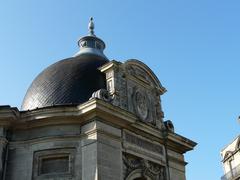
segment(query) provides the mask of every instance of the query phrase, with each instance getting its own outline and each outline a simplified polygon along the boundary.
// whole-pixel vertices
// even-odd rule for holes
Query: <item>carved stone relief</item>
[[[127,82],[125,77],[125,73],[123,71],[119,71],[117,75],[118,79],[117,77],[116,84],[118,84],[118,88],[117,91],[119,95],[119,97],[122,97],[119,99],[120,107],[124,109],[127,109]]]
[[[115,65],[117,66],[113,68],[108,70],[106,73],[107,87],[107,89],[112,97],[112,104],[121,108],[127,110],[127,87],[126,83],[125,74],[124,72],[119,65]]]
[[[142,90],[141,89],[137,89],[135,88],[133,93],[132,96],[134,97],[132,97],[134,108],[136,113],[142,121],[146,121],[149,114],[149,103],[150,103],[146,93]]]
[[[165,167],[155,163],[136,156],[130,154],[124,153],[123,156],[123,175],[125,180],[131,180],[134,178],[132,177],[137,178],[141,178],[141,177],[152,180],[166,180],[166,169]],[[133,174],[137,174],[137,176],[135,175]]]
[[[92,94],[92,98],[91,96],[90,100],[96,98],[100,99],[104,101],[109,102],[112,100],[110,96],[109,91],[108,91],[105,89],[100,89],[98,90]]]
[[[159,90],[160,84],[157,84],[157,80],[154,81],[152,75],[151,77],[151,72],[147,72],[144,68],[140,66],[140,64],[136,65],[129,61],[131,63],[125,65],[125,70],[128,78],[127,79],[128,106],[128,110],[134,113],[138,116],[141,121],[148,123],[161,129],[162,128],[164,127],[163,122],[163,114],[160,102],[160,94]]]
[[[147,83],[151,86],[154,86],[154,82],[150,79],[149,75],[142,69],[137,66],[131,65],[127,66],[126,65],[126,69],[127,73],[133,76],[138,79],[142,80],[143,81],[146,83]]]
[[[105,72],[106,75],[107,89],[109,91],[112,101],[110,102],[114,105],[131,112],[137,115],[140,121],[147,123],[160,129],[164,127],[163,122],[163,114],[160,102],[160,95],[164,93],[165,91],[164,87],[162,87],[159,81],[152,71],[144,64],[142,62],[135,60],[129,60],[124,63],[121,63],[116,61],[112,61],[102,72]]]
[[[151,124],[151,125],[155,126],[156,124],[156,115],[154,115],[155,113],[155,101],[156,101],[151,92],[152,91],[141,86],[130,80],[128,80],[128,110],[133,113],[137,115],[140,121]]]

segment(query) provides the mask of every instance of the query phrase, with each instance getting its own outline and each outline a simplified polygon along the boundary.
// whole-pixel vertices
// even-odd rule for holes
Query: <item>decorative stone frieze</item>
[[[126,152],[131,152],[137,155],[140,155],[148,158],[159,163],[160,164],[165,165],[166,163],[166,158],[164,146],[162,144],[152,141],[149,140],[139,135],[137,135],[128,131],[124,131],[123,134],[123,147]]]
[[[162,155],[164,155],[164,151],[163,146],[159,144],[160,145],[152,143],[151,142],[137,136],[132,134],[132,133],[125,132],[124,134],[125,136],[124,135],[124,140],[129,143],[137,146],[152,152]]]

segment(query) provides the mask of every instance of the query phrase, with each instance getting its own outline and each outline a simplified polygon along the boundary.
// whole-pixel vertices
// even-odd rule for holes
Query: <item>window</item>
[[[82,41],[80,44],[81,47],[86,47],[87,45],[87,41]]]
[[[102,48],[102,46],[100,42],[96,41],[95,44],[95,46],[96,48],[101,50]]]
[[[38,174],[41,175],[41,174],[58,173],[68,173],[69,171],[69,154],[62,154],[58,155],[52,155],[54,156],[40,158],[40,162],[41,166],[40,166]]]
[[[39,151],[34,153],[33,172],[33,178],[38,180],[46,178],[53,178],[68,177],[72,177],[73,173],[73,168],[74,164],[73,163],[75,154],[74,153],[74,149],[49,149],[51,150],[47,150]]]

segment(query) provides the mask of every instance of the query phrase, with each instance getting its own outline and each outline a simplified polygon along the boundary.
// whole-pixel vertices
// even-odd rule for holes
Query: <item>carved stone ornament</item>
[[[165,167],[155,163],[126,153],[123,154],[124,172],[124,180],[131,180],[134,178],[141,178],[143,177],[149,180],[166,180],[166,174]]]
[[[147,119],[149,112],[149,101],[147,96],[145,92],[139,89],[136,89],[133,93],[133,101],[135,110],[137,114],[140,118],[141,120],[145,121]]]
[[[107,102],[111,101],[112,99],[109,93],[106,89],[101,89],[93,93],[91,98],[90,99],[90,100],[96,98],[100,99]]]

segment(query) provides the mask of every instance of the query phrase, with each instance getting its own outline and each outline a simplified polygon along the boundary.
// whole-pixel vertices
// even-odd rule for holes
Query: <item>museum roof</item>
[[[80,48],[79,52],[74,55],[74,57],[68,58],[57,62],[48,67],[39,74],[34,80],[27,91],[22,104],[22,110],[29,110],[44,107],[56,105],[73,104],[80,104],[89,100],[93,92],[97,91],[97,90],[106,88],[105,77],[98,69],[99,67],[108,62],[108,58],[104,55],[103,51],[105,48],[105,43],[99,38],[94,34],[94,27],[93,20],[91,17],[88,27],[89,31],[88,35],[81,38],[78,42]]]

